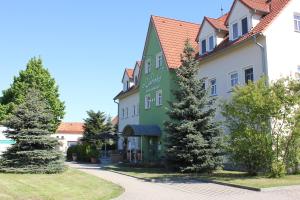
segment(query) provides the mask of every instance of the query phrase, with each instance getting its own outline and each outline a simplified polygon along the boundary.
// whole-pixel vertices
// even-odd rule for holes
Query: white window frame
[[[149,95],[145,95],[145,108],[146,110],[151,109],[151,96]]]
[[[255,75],[254,66],[252,65],[248,66],[243,68],[243,72],[244,84],[247,84],[246,81],[245,71],[252,68],[253,72],[253,83],[255,80]]]
[[[242,20],[244,20],[246,17],[247,21],[247,31],[244,35],[246,35],[249,31],[249,26],[250,28],[249,21],[250,21],[248,17],[249,16],[245,16],[241,18],[240,21],[240,35],[243,35],[243,27]]]
[[[238,21],[234,21],[231,25],[231,29],[232,33],[231,36],[232,34],[232,40],[237,40],[235,39],[239,38],[239,25]],[[237,35],[238,36],[234,37],[234,27],[235,23],[237,26]]]
[[[144,66],[145,66],[145,74],[149,74],[151,70],[151,59],[147,59]]]
[[[162,90],[158,90],[157,92],[156,90],[156,106],[161,106],[163,102],[162,101],[162,97],[163,99],[162,94]]]
[[[207,47],[208,45],[208,51],[213,51],[213,50],[215,47],[215,37],[212,33],[212,35],[209,35],[207,40],[208,44]],[[212,45],[211,47],[210,40],[212,37]]]
[[[294,13],[293,17],[294,19],[294,28],[295,32],[299,32],[300,33],[300,13]],[[298,17],[299,19],[295,19]]]
[[[206,54],[208,49],[207,44],[207,38],[202,38],[201,41],[201,55],[205,54],[205,52]],[[204,52],[203,49],[203,41],[205,41],[205,48],[206,48]]]
[[[210,95],[213,96],[217,96],[217,82],[216,78],[212,78],[212,80],[211,78],[209,82],[210,84]],[[212,81],[215,81],[215,83],[213,86]]]
[[[239,85],[239,73],[236,71],[232,71],[234,72],[229,73],[229,86],[230,90],[231,90],[238,85]],[[235,85],[232,85],[233,81],[232,75],[233,77],[233,75],[237,75],[236,79],[235,77],[236,83]]]
[[[126,118],[125,117],[125,110],[126,109],[122,108],[122,119]]]
[[[136,116],[136,105],[133,105],[133,115],[131,116]]]
[[[162,68],[163,62],[163,56],[162,52],[159,52],[156,56],[156,66],[157,70],[158,68]]]

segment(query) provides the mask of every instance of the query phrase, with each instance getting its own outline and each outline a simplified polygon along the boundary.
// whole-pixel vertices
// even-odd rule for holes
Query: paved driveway
[[[104,170],[95,165],[70,164],[70,166],[93,175],[100,177],[122,186],[126,191],[116,200],[300,200],[300,186],[290,187],[286,189],[275,191],[258,192],[241,189],[209,183],[196,182],[156,183],[147,182],[134,178]]]

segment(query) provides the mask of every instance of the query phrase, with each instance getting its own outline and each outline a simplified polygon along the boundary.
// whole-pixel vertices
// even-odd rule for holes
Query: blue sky
[[[82,121],[86,116],[86,111],[91,109],[104,111],[112,116],[117,115],[117,106],[112,99],[122,89],[121,80],[124,68],[133,66],[136,60],[141,58],[149,22],[150,14],[199,23],[201,23],[203,16],[217,17],[221,15],[220,7],[222,2],[225,11],[229,10],[232,0],[192,0],[188,1],[170,0],[121,0],[117,1],[83,0],[51,0],[46,1],[32,0],[21,1],[11,0],[9,1],[1,1],[0,6],[0,91],[7,89],[12,82],[13,76],[17,75],[19,70],[25,69],[27,61],[33,56],[41,56],[45,66],[56,80],[60,89],[61,99],[66,102],[66,115],[64,121]]]

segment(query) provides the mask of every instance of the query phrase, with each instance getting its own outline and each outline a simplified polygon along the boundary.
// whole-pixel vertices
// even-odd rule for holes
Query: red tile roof
[[[264,0],[235,0],[232,5],[230,10],[229,14],[226,19],[225,22],[226,26],[228,24],[228,20],[232,11],[234,6],[238,1],[245,5],[247,7],[256,11],[259,11],[265,13],[269,13],[270,9],[270,1]]]
[[[190,38],[190,42],[197,52],[199,51],[197,42],[195,41],[200,25],[198,24],[177,20],[163,17],[155,16],[151,16],[151,20],[155,28],[162,48],[167,64],[169,68],[176,68],[180,67],[181,63],[181,55],[183,51],[185,41]]]
[[[75,122],[62,122],[58,128],[56,132],[56,133],[73,134],[83,134],[84,130],[84,125],[83,123]]]
[[[228,13],[226,13],[226,14],[218,18],[217,19],[208,17],[204,17],[204,19],[198,32],[196,39],[196,41],[199,41],[199,37],[200,33],[205,21],[207,21],[213,28],[224,31],[228,31],[228,29],[225,24],[225,20],[227,19]]]
[[[248,33],[238,39],[233,41],[229,41],[228,35],[223,42],[216,47],[213,51],[202,56],[200,56],[200,59],[203,59],[209,55],[213,54],[230,46],[236,45],[255,35],[262,33],[271,23],[285,7],[291,0],[272,0],[270,4],[270,10],[269,14],[268,14],[262,18],[258,24]]]
[[[119,120],[118,117],[119,116],[115,116],[112,120],[112,124],[115,125],[117,125]]]
[[[132,69],[126,68],[125,70],[129,78],[133,78],[133,74],[134,70]]]

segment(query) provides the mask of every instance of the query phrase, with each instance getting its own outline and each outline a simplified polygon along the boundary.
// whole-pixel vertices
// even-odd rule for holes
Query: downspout
[[[263,74],[266,78],[266,84],[269,85],[269,81],[268,78],[269,80],[268,74],[268,70],[266,60],[266,50],[265,46],[257,41],[257,35],[253,35],[252,37],[254,41],[255,44],[260,48],[261,52],[261,56],[262,70]],[[260,35],[262,35],[261,33]]]
[[[115,102],[118,106],[118,127],[117,134],[119,135],[120,134],[119,129],[120,126],[119,125],[120,120],[119,111],[119,102],[116,101],[116,99],[114,99],[114,104]],[[118,143],[118,145],[119,145],[119,144]],[[119,147],[118,148],[119,150]]]

